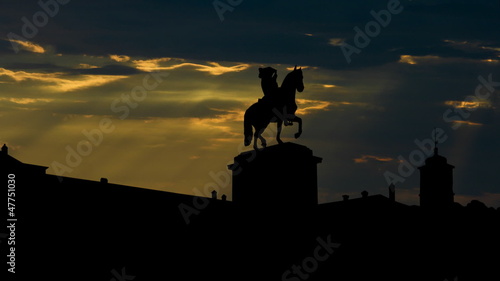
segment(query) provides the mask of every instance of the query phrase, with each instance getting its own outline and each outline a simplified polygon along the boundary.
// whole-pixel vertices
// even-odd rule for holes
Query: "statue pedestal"
[[[259,151],[255,150],[244,152],[234,158],[234,164],[229,165],[233,175],[232,195],[234,204],[250,209],[272,209],[286,211],[312,208],[318,204],[317,171],[317,164],[321,163],[322,159],[313,155],[312,151],[305,146],[292,143],[285,143],[268,147]]]

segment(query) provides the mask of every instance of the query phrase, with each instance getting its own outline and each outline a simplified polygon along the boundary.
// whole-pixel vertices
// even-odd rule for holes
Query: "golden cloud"
[[[106,75],[83,75],[66,78],[68,77],[62,78],[65,73],[40,73],[21,71],[12,71],[4,68],[0,68],[0,76],[6,76],[17,82],[22,82],[26,80],[32,80],[47,83],[52,85],[45,87],[52,90],[62,92],[67,92],[87,88],[96,87],[121,79],[126,78],[129,76]]]
[[[110,59],[117,62],[126,62],[130,60],[130,57],[125,55],[109,55]]]
[[[491,107],[491,103],[487,100],[477,100],[477,98],[476,97],[476,101],[456,101],[452,100],[446,101],[444,103],[445,105],[450,106],[456,108],[477,109],[475,108],[489,108]]]
[[[311,114],[313,110],[314,111],[328,111],[329,106],[330,106],[334,103],[327,101],[315,100],[301,99],[297,99],[296,101],[299,106],[299,108],[296,113],[298,114],[296,115],[304,115]]]
[[[165,67],[160,67],[160,63],[163,62],[167,62],[173,59],[171,58],[155,58],[157,59],[143,60],[134,60],[132,61],[136,66],[137,69],[149,72],[163,70],[168,68]]]
[[[434,61],[441,59],[441,57],[437,56],[428,55],[424,56],[423,56],[401,55],[400,58],[399,63],[403,63],[415,65],[414,64],[424,63]]]
[[[220,75],[231,72],[239,72],[247,69],[251,66],[248,64],[239,64],[229,67],[223,66],[216,62],[208,62],[209,65],[206,65],[194,63],[187,63],[187,62],[175,64],[168,66],[161,66],[160,64],[163,62],[167,62],[172,60],[172,58],[156,58],[158,59],[144,60],[134,60],[133,62],[136,66],[137,69],[148,72],[159,71],[171,70],[183,67],[190,66],[194,67],[196,71],[206,72],[212,75]]]
[[[329,38],[329,43],[327,44],[334,46],[342,46],[344,44],[345,40],[346,39],[340,38],[331,38],[330,40]]]
[[[19,45],[20,45],[21,49],[23,49],[30,52],[39,53],[45,53],[46,51],[43,47],[39,45],[29,41],[25,41],[12,39],[8,39],[8,41],[15,43]]]
[[[55,99],[37,98],[8,98],[2,97],[4,98],[0,98],[0,101],[7,101],[23,105],[35,103],[44,102],[44,103],[53,101]]]
[[[316,69],[317,69],[317,67],[303,66],[297,66],[298,68],[305,69],[309,68]],[[295,68],[295,66],[291,67],[287,67],[286,70],[291,71],[293,71]]]
[[[353,159],[355,163],[366,163],[371,159],[380,162],[389,162],[395,160],[392,158],[388,157],[384,157],[372,155],[362,155],[361,157]]]
[[[484,124],[480,123],[474,122],[463,120],[456,120],[452,121],[455,123],[459,123],[468,125],[473,126],[481,126]]]
[[[80,63],[77,68],[82,69],[90,69],[99,68],[98,66],[90,65],[91,64]]]

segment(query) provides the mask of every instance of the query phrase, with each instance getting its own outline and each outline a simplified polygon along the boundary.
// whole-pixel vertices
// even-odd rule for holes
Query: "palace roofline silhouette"
[[[236,192],[236,197],[233,193],[233,201],[257,200],[251,196],[259,196],[261,200],[265,199],[266,189],[280,185],[289,187],[290,184],[302,186],[305,191],[314,193],[309,196],[310,203],[298,202],[291,202],[293,204],[318,205],[316,171],[315,166],[307,181],[303,176],[296,178],[301,182],[282,183],[272,182],[272,178],[277,172],[278,167],[282,173],[294,173],[289,169],[284,169],[286,163],[291,160],[290,155],[287,159],[286,150],[292,149],[296,152],[305,153],[309,159],[302,162],[309,162],[311,167],[321,163],[322,159],[312,155],[312,151],[307,147],[293,143],[285,143],[280,145],[274,145],[260,151],[250,150],[242,153],[235,158],[235,163],[227,166],[230,170],[243,168],[249,175],[243,180],[233,183],[233,192]],[[425,206],[429,200],[432,207],[446,206],[455,203],[453,199],[453,176],[452,171],[455,167],[447,163],[447,159],[439,154],[436,146],[433,156],[427,158],[424,165],[418,168],[421,172],[420,179],[421,183],[420,206]],[[43,175],[49,178],[57,178],[59,183],[68,182],[75,183],[79,181],[90,184],[106,184],[110,186],[144,190],[160,193],[164,193],[186,198],[199,197],[197,196],[161,190],[157,190],[141,187],[135,187],[126,185],[109,183],[107,178],[101,178],[99,181],[47,174],[46,170],[50,167],[40,165],[24,163],[10,155],[8,147],[5,143],[1,148],[0,159],[0,167],[5,171],[14,171],[34,175]],[[391,184],[387,196],[381,194],[369,195],[367,191],[361,192],[360,197],[349,199],[349,195],[343,195],[343,200],[336,201],[319,204],[338,204],[343,205],[347,202],[356,202],[361,199],[377,200],[377,202],[395,202],[399,205],[407,205],[396,201],[395,185]],[[255,173],[259,173],[261,177],[267,179],[260,182],[251,182],[256,178],[251,176]],[[282,163],[277,165],[267,158],[278,157]],[[247,166],[255,157],[257,152],[259,156],[253,165]],[[264,189],[263,193],[256,192],[252,187],[258,187]],[[297,200],[302,200],[303,194],[297,194]],[[303,187],[312,181],[312,188]],[[257,167],[258,170],[247,171],[251,167]],[[216,199],[213,192],[211,199]],[[425,197],[438,197],[429,199]],[[447,189],[443,192],[443,186]],[[267,154],[272,154],[266,158]],[[239,185],[244,185],[241,189]],[[222,198],[226,198],[224,193]]]
[[[500,210],[489,208],[479,201],[473,201],[465,207],[453,202],[453,167],[436,151],[420,169],[421,187],[420,198],[422,207],[412,206],[397,202],[394,184],[388,187],[388,196],[363,191],[357,199],[344,195],[340,201],[318,204],[317,166],[323,162],[308,147],[293,143],[282,143],[259,151],[251,150],[236,156],[229,168],[232,173],[233,201],[227,201],[224,194],[220,200],[216,191],[206,198],[196,196],[109,183],[105,178],[95,181],[46,174],[47,167],[23,163],[10,155],[6,144],[0,151],[0,169],[5,179],[15,173],[19,246],[17,251],[18,263],[33,272],[43,272],[57,260],[59,271],[52,273],[52,280],[65,280],[74,274],[74,267],[82,268],[75,280],[88,280],[99,276],[107,280],[112,278],[111,270],[126,267],[127,273],[143,280],[157,280],[158,276],[181,277],[185,280],[214,279],[221,280],[295,279],[308,274],[308,280],[368,280],[375,278],[390,280],[441,280],[458,276],[459,280],[477,280],[500,277],[495,269],[499,261],[497,256],[491,257],[486,252],[500,252]],[[319,241],[328,239],[341,245],[320,266],[306,262]],[[381,254],[396,258],[389,261],[379,258]],[[290,268],[303,269],[289,274]]]

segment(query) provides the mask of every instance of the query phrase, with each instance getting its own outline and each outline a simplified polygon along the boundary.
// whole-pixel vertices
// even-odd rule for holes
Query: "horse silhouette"
[[[254,149],[258,149],[257,142],[259,138],[263,147],[266,147],[267,143],[262,134],[271,121],[277,123],[277,132],[276,139],[279,144],[283,143],[280,138],[283,122],[297,122],[299,126],[298,132],[294,134],[297,139],[302,133],[302,119],[294,114],[298,108],[295,99],[296,91],[301,92],[304,90],[302,69],[295,66],[294,70],[287,75],[282,83],[281,87],[277,89],[275,93],[271,92],[269,96],[263,88],[265,94],[264,98],[253,104],[245,111],[244,118],[244,143],[246,147],[252,143],[252,135],[254,140]],[[264,79],[275,79],[276,76],[272,75],[263,76],[259,75],[263,80],[261,85],[272,85],[270,81],[264,81]]]

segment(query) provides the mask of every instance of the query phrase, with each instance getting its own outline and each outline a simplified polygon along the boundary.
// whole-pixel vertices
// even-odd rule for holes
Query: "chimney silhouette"
[[[368,196],[368,192],[365,190],[361,192],[362,198],[367,198]]]
[[[234,158],[234,163],[227,167],[232,170],[233,180],[232,179],[233,202],[241,206],[265,209],[274,209],[282,211],[313,207],[318,204],[317,177],[317,164],[321,163],[322,159],[313,155],[312,150],[304,146],[293,143],[283,143],[283,144],[271,146],[259,151],[255,150],[244,152]],[[255,192],[256,188],[263,192]]]
[[[391,202],[395,202],[396,201],[395,198],[395,186],[392,182],[389,186],[389,198]]]
[[[8,155],[8,146],[7,148],[6,144],[4,144],[1,149],[2,150],[0,151],[6,155]]]

